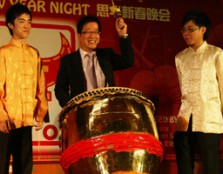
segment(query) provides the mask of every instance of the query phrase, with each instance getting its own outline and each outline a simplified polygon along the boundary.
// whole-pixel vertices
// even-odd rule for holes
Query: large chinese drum
[[[153,114],[154,110],[154,106],[152,102],[143,96],[141,92],[128,88],[111,87],[107,88],[101,88],[83,93],[73,98],[62,110],[59,116],[60,127],[62,131],[61,140],[62,148],[61,165],[67,174],[157,174],[163,155],[163,148],[159,139],[155,120]]]

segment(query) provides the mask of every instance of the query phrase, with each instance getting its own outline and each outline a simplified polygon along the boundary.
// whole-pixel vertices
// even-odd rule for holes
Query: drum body
[[[153,115],[154,109],[153,103],[142,96],[141,92],[128,88],[122,88],[114,87],[112,88],[102,88],[81,94],[72,99],[62,110],[59,116],[60,124],[62,132],[62,148],[61,165],[68,174],[154,174],[158,173],[159,165],[163,155],[163,149],[159,139],[155,120]]]

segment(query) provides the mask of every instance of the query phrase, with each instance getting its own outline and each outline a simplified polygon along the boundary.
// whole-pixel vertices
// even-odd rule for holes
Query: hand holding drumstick
[[[127,25],[122,17],[120,17],[116,19],[116,28],[117,32],[120,37],[126,37],[127,33]]]

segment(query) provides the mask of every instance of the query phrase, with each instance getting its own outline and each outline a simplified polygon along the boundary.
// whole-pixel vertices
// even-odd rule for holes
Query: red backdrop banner
[[[156,109],[154,116],[157,122],[159,134],[164,147],[165,159],[174,159],[173,135],[175,130],[176,118],[180,103],[180,92],[174,62],[174,58],[177,53],[186,47],[180,32],[181,27],[180,22],[183,15],[187,10],[194,9],[200,9],[205,11],[211,18],[213,25],[213,29],[208,42],[223,48],[223,0],[167,0],[114,0],[114,4],[109,0],[24,0],[0,0],[0,45],[9,42],[10,36],[4,21],[4,14],[8,7],[16,2],[20,2],[28,6],[33,14],[32,32],[28,40],[28,42],[39,50],[43,63],[46,77],[47,93],[49,104],[49,122],[44,123],[44,129],[38,132],[33,131],[33,142],[35,155],[52,154],[60,154],[59,139],[60,132],[58,124],[58,115],[61,109],[59,106],[54,94],[55,81],[61,56],[69,53],[77,49],[79,44],[77,39],[76,24],[79,18],[84,15],[91,14],[95,14],[100,18],[102,25],[101,41],[98,47],[113,47],[118,53],[118,36],[115,29],[114,7],[120,7],[122,15],[128,25],[128,32],[132,39],[132,43],[135,54],[135,63],[134,67],[123,71],[115,72],[115,78],[117,86],[125,87],[129,87],[142,91],[155,105]]]

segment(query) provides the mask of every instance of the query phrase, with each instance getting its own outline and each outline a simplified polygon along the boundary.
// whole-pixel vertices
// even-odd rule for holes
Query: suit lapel
[[[83,68],[81,56],[79,50],[75,52],[74,53],[72,57],[72,61],[74,69],[72,70],[75,75],[76,76],[78,81],[77,80],[77,84],[79,84],[78,86],[82,88],[82,89],[86,88],[86,82],[84,73]]]

